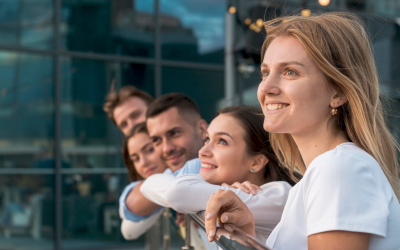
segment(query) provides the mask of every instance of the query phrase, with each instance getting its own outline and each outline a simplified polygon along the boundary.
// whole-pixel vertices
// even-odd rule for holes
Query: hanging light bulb
[[[301,15],[304,17],[308,17],[312,14],[311,13],[310,9],[304,9],[301,11]]]
[[[263,27],[263,20],[262,19],[258,19],[256,22],[256,25],[259,27]]]
[[[320,5],[325,6],[329,5],[330,1],[331,0],[318,0],[318,1]]]
[[[231,6],[228,11],[229,11],[230,14],[235,14],[236,12],[236,8],[233,6]]]

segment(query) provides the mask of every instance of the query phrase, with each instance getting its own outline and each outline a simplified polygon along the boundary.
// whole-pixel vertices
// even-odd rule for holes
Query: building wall
[[[206,1],[201,4],[180,0],[148,0],[144,1],[122,0],[0,0],[0,245],[13,249],[96,249],[101,248],[114,249],[119,247],[144,248],[145,242],[144,237],[132,242],[124,241],[119,230],[118,203],[119,195],[128,182],[120,151],[122,135],[108,119],[101,107],[114,79],[118,88],[127,85],[133,85],[155,96],[174,91],[185,92],[194,98],[199,104],[203,116],[209,123],[217,111],[216,103],[223,98],[224,15],[226,7],[226,0]]]

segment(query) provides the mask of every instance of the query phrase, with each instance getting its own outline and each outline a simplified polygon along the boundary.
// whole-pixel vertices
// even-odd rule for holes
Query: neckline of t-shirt
[[[340,147],[348,145],[356,145],[352,142],[346,142],[339,144],[334,148],[323,153],[314,158],[307,168],[308,169],[317,158],[321,157],[326,154],[333,151],[338,149]]]

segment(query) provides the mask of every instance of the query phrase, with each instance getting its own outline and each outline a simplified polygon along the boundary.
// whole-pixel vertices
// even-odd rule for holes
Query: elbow
[[[135,196],[133,196],[126,200],[126,205],[129,211],[139,216],[145,217],[149,215],[151,215],[152,211],[149,212],[149,211],[148,207],[144,206],[143,201],[144,198],[137,195]]]
[[[121,233],[124,239],[127,240],[134,240],[140,237],[144,232],[137,233],[136,230],[132,230],[130,225],[129,225],[131,222],[127,220],[123,219],[121,225]]]

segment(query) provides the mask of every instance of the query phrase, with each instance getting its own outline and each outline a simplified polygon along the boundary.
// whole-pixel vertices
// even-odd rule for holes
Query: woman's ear
[[[342,93],[335,91],[334,94],[331,99],[330,106],[333,108],[337,108],[341,106],[347,102],[348,101],[346,96]]]
[[[269,161],[269,160],[265,155],[261,154],[254,156],[254,159],[252,163],[250,168],[250,172],[255,173],[256,173],[263,169]]]

